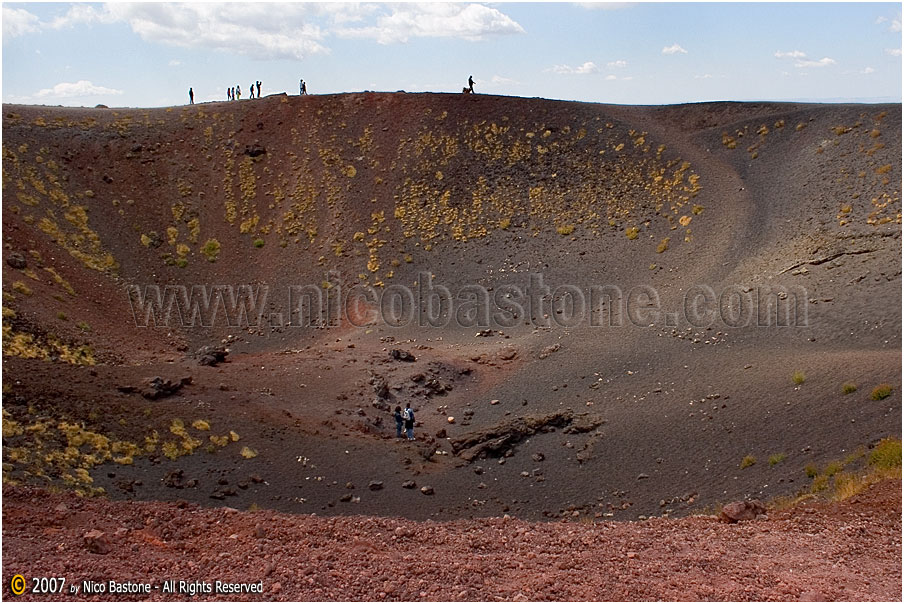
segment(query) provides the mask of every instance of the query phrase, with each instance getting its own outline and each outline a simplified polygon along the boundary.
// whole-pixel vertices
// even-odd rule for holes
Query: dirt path
[[[201,594],[200,599],[366,600],[897,600],[901,593],[901,481],[888,481],[842,503],[807,505],[770,515],[769,519],[729,526],[702,515],[678,520],[658,519],[639,523],[535,524],[506,518],[440,523],[366,517],[327,518],[273,513],[201,509],[190,505],[86,500],[21,488],[4,488],[4,598],[10,598],[9,580],[15,573],[32,576],[62,576],[81,587],[83,581],[146,581],[158,586],[167,579],[195,582],[261,582],[262,594],[225,595]],[[153,587],[149,595],[39,596],[27,592],[24,599],[186,599],[187,595],[168,595]],[[95,549],[109,549],[107,554],[90,553],[84,535],[93,528],[104,532]]]

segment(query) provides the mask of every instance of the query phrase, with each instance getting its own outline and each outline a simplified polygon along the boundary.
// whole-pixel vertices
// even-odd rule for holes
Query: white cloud
[[[617,80],[617,76],[610,74],[605,77],[605,80],[609,81],[613,80]]]
[[[629,81],[634,79],[634,77],[632,76],[627,76],[622,78],[623,81]]]
[[[775,51],[774,56],[779,59],[789,58],[796,59],[794,66],[798,68],[817,68],[837,64],[834,59],[827,57],[817,60],[807,59],[806,53],[798,50],[784,52],[782,51]]]
[[[885,53],[892,56],[898,56],[898,57],[902,56],[902,51],[901,47],[896,49],[885,49]]]
[[[866,75],[871,74],[876,72],[876,71],[873,67],[867,66],[867,67],[863,69],[860,73]]]
[[[489,82],[493,85],[505,85],[518,84],[519,82],[511,78],[504,77],[499,75],[494,75]]]
[[[663,48],[661,52],[666,55],[672,55],[680,53],[683,54],[688,54],[688,51],[683,48],[679,44],[675,43],[675,44]]]
[[[627,62],[624,60],[618,60],[612,61],[607,63],[607,68],[611,69],[618,68],[624,68],[627,66]]]
[[[713,77],[711,74],[707,73],[705,74],[700,75],[696,75],[695,74],[694,79],[712,79]]]
[[[393,6],[391,14],[377,16],[376,25],[353,28],[339,28],[335,30],[338,36],[353,38],[371,38],[382,44],[405,42],[414,37],[440,38],[445,37],[460,38],[476,41],[490,35],[525,33],[523,27],[505,14],[496,9],[477,4],[427,3],[429,4],[405,4]]]
[[[901,16],[899,13],[898,17],[890,19],[884,16],[878,17],[875,22],[876,25],[880,25],[889,22],[888,31],[893,32],[901,32],[902,30]]]
[[[35,15],[23,9],[11,8],[3,5],[2,10],[2,34],[4,40],[33,32],[39,31],[39,18]]]
[[[822,59],[816,60],[799,60],[794,63],[795,67],[801,68],[820,67],[824,67],[835,64],[836,61],[828,57],[823,57]]]
[[[48,23],[42,24],[45,27],[57,30],[73,27],[82,24],[88,24],[97,22],[102,23],[113,23],[116,19],[114,14],[107,10],[98,10],[91,6],[83,4],[77,4],[70,7],[66,14],[56,17]]]
[[[558,74],[576,74],[583,75],[595,73],[598,73],[599,69],[595,63],[589,61],[577,67],[565,65],[556,65],[546,71],[552,71]]]
[[[318,8],[303,4],[282,4],[275,11],[273,5],[248,3],[212,4],[205,3],[173,4],[140,3],[136,4],[109,4],[105,7],[117,20],[127,22],[135,33],[145,40],[185,48],[204,48],[234,52],[260,59],[283,58],[301,59],[328,50],[319,42],[325,37],[320,27],[305,21]]]
[[[53,88],[43,89],[34,94],[35,98],[65,98],[110,95],[121,95],[124,91],[94,85],[91,81],[81,80],[73,83],[64,82],[57,84]]]
[[[169,66],[174,67],[180,66],[182,64],[180,60],[176,59],[171,59],[168,63]]]

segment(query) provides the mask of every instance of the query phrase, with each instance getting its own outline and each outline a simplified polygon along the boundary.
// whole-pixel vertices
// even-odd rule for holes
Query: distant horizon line
[[[741,100],[715,99],[661,103],[621,103],[558,98],[482,93],[474,93],[474,97],[498,97],[592,104],[610,105],[626,107],[662,107],[701,104],[728,103],[820,104],[828,105],[859,104],[904,104],[901,97],[845,97],[811,98],[807,97],[790,99],[747,99]],[[3,101],[2,105],[14,105],[19,106],[82,109],[108,108],[113,109],[163,109],[173,107],[192,106],[191,102],[169,105],[141,106],[115,106],[99,103],[93,106],[85,105],[74,105],[27,103],[20,103]],[[411,91],[401,90],[389,91],[362,90],[358,91],[335,92],[303,95],[321,97],[360,94],[430,94],[458,96],[463,93],[448,91]],[[216,103],[238,103],[245,101],[262,100],[251,98],[237,101],[227,100],[212,100],[195,102],[195,106]],[[281,96],[303,96],[282,91],[266,95],[262,98]]]

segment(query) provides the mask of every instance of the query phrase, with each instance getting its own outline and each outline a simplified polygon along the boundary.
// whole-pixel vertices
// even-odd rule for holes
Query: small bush
[[[855,392],[857,389],[857,385],[851,382],[847,382],[842,385],[842,393],[846,395]]]
[[[564,236],[572,234],[574,230],[574,226],[569,224],[570,225],[562,225],[556,228],[556,232],[559,234]]]
[[[13,282],[13,289],[18,292],[24,295],[28,296],[32,295],[33,291],[25,283],[20,281]]]
[[[887,438],[881,441],[871,452],[869,458],[869,465],[878,469],[893,469],[902,467],[902,440]]]
[[[740,469],[744,469],[753,465],[756,463],[756,458],[751,455],[746,455],[742,460],[740,464]]]
[[[805,472],[808,478],[815,478],[819,473],[819,468],[812,464],[810,464],[805,467]]]
[[[662,253],[668,249],[669,245],[670,237],[665,237],[659,244],[657,247],[656,252],[658,253]]]
[[[787,456],[783,453],[777,453],[779,454],[774,454],[770,456],[768,461],[770,466],[774,466],[783,461]]]
[[[805,382],[806,377],[804,372],[797,370],[792,375],[792,380],[794,384],[799,385]]]
[[[892,387],[888,384],[881,384],[872,390],[871,394],[871,398],[876,401],[885,399],[891,395],[892,391]]]
[[[88,323],[84,321],[80,321],[75,325],[81,330],[87,332],[91,331],[91,327]]]
[[[625,234],[629,240],[633,240],[637,238],[639,234],[639,227],[634,226],[626,229]]]
[[[57,313],[57,318],[62,321],[67,321],[68,319],[67,315],[63,312],[61,311]]]
[[[200,251],[210,262],[214,262],[217,258],[220,251],[220,243],[215,239],[208,239],[203,246]]]
[[[260,248],[264,246],[266,242],[262,239],[260,238],[253,240],[253,244],[255,248]]]
[[[175,265],[180,268],[184,268],[188,265],[188,260],[185,258],[180,258],[175,261]]]
[[[258,455],[257,451],[249,447],[246,446],[241,449],[241,456],[246,459],[252,459]]]
[[[839,461],[833,461],[827,465],[824,471],[825,475],[830,477],[835,475],[843,469],[843,463]]]

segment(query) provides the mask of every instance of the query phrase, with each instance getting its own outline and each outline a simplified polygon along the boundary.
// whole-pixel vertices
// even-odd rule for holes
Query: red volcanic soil
[[[689,516],[744,497],[769,501],[833,484],[834,462],[855,473],[879,439],[901,437],[901,106],[711,103],[665,107],[630,107],[476,95],[363,93],[264,99],[160,109],[83,109],[3,105],[3,388],[4,572],[20,560],[33,572],[55,557],[14,544],[33,496],[66,504],[31,547],[51,550],[56,538],[78,541],[96,517],[117,548],[134,548],[138,556],[106,555],[126,576],[163,578],[168,563],[199,579],[258,562],[237,554],[258,547],[272,557],[268,595],[303,599],[546,598],[885,598],[900,587],[900,501],[887,485],[849,502],[781,513],[739,528]],[[392,408],[409,404],[416,410],[415,442],[396,439]],[[344,561],[356,553],[383,569],[351,580]],[[431,324],[428,303],[445,290],[455,299]],[[34,488],[75,492],[90,499],[32,493]],[[418,577],[397,580],[399,564]],[[472,558],[451,554],[469,542]],[[247,514],[200,507],[266,510]],[[806,553],[823,538],[825,555]],[[402,542],[399,558],[383,543]]]
[[[400,519],[352,516],[335,518],[202,508],[193,505],[110,502],[16,488],[4,492],[4,576],[65,576],[68,583],[142,581],[155,586],[148,595],[23,595],[21,600],[194,600],[185,594],[163,594],[159,586],[166,580],[207,583],[260,582],[264,595],[232,596],[205,592],[195,598],[206,600],[437,600],[441,601],[496,600],[761,600],[897,600],[901,593],[901,482],[885,481],[841,504],[804,504],[764,519],[729,525],[708,516],[626,523],[610,522],[591,524],[531,523],[509,518],[424,523]],[[88,542],[84,535],[92,530],[104,533]],[[3,598],[13,598],[6,583]]]

